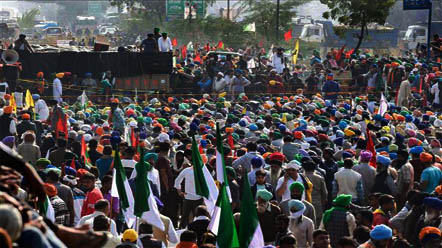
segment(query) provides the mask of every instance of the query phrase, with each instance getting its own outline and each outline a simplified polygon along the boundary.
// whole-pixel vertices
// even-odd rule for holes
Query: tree
[[[271,40],[275,41],[274,36],[271,35],[275,29],[276,25],[276,2],[271,0],[250,0],[243,2],[244,7],[246,16],[245,23],[250,23],[255,22],[256,26],[256,30],[259,34],[263,34],[268,41]],[[291,28],[292,18],[296,16],[296,12],[294,10],[295,7],[303,4],[311,0],[288,0],[286,1],[281,1],[280,8],[280,20],[279,31],[286,31]]]
[[[360,33],[357,37],[358,41],[354,51],[358,50],[364,38],[364,35],[367,31],[367,25],[373,23],[384,25],[390,9],[394,4],[396,0],[320,0],[321,3],[327,5],[330,10],[323,13],[323,17],[327,19],[331,18],[338,21],[340,23],[352,27],[356,27],[360,28]]]
[[[17,22],[20,28],[30,28],[34,27],[36,18],[39,13],[41,12],[37,9],[35,8],[28,11],[24,12],[21,17],[20,16],[17,20]]]

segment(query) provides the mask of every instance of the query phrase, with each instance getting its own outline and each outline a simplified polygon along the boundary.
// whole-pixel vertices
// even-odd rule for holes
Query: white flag
[[[388,104],[386,98],[385,98],[383,93],[381,93],[381,96],[379,109],[379,113],[382,117],[387,112],[388,108]]]

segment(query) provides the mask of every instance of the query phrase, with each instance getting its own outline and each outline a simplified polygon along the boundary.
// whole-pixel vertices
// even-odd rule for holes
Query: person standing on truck
[[[18,52],[20,57],[25,53],[32,53],[34,52],[28,41],[26,39],[26,35],[22,34],[20,34],[18,39],[14,42],[14,49]]]

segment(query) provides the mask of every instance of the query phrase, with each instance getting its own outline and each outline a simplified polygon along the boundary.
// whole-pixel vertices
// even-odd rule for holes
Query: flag
[[[217,47],[217,48],[222,49],[224,49],[224,43],[221,41],[219,41]]]
[[[194,50],[194,47],[192,42],[191,41],[187,44],[187,48],[186,46],[187,50],[192,51]]]
[[[135,149],[137,149],[136,139],[135,134],[134,127],[131,127],[130,141],[130,145]]]
[[[293,65],[296,65],[299,52],[299,39],[297,39],[295,43],[295,47],[292,53],[293,54],[292,57],[292,61]]]
[[[197,53],[194,59],[194,62],[197,62],[201,64],[202,62],[201,58],[199,53]]]
[[[383,93],[381,93],[381,96],[379,109],[379,113],[382,117],[387,112],[388,108],[388,104],[386,99]]]
[[[144,155],[145,154],[141,153],[140,160],[135,166],[136,173],[137,173],[135,181],[136,183],[135,199],[134,208],[134,212],[135,216],[140,218],[152,225],[164,231],[165,229],[163,222],[161,221],[160,214],[158,210],[157,205],[152,192],[151,192],[149,183],[147,177],[149,167],[148,163],[144,161]]]
[[[87,97],[85,91],[84,89],[80,97],[81,105],[83,109],[87,109],[86,108]]]
[[[371,136],[370,133],[369,129],[367,127],[367,143],[366,150],[370,151],[372,153],[372,157],[369,163],[371,166],[376,167],[376,153],[374,144]]]
[[[44,201],[38,201],[40,214],[51,220],[53,222],[55,222],[55,212],[52,205],[49,199],[47,195]]]
[[[237,234],[230,203],[227,195],[226,188],[226,184],[222,183],[216,205],[212,213],[212,218],[209,224],[208,229],[216,235],[217,247],[222,248],[231,248],[240,247]]]
[[[67,121],[67,117],[65,113],[63,119],[59,113],[59,118],[57,119],[56,128],[56,136],[58,139],[59,133],[59,132],[63,132],[65,134],[65,138],[69,137],[68,136]]]
[[[186,59],[187,57],[187,48],[184,44],[181,49],[181,55],[182,59]]]
[[[239,239],[240,247],[251,247],[249,248],[258,247],[264,247],[264,240],[262,231],[259,222],[254,200],[249,183],[248,177],[246,175],[243,182],[242,197],[240,205],[240,211],[241,215],[240,218]]]
[[[177,39],[175,38],[173,38],[171,44],[172,42],[172,46],[175,47],[178,45]]]
[[[134,198],[123,166],[121,161],[118,148],[115,150],[115,154],[113,162],[113,179],[111,191],[111,197],[118,197],[120,202],[120,207],[125,219],[127,225],[130,229],[134,223],[136,218],[133,213],[134,213]]]
[[[218,190],[216,185],[210,173],[205,165],[203,163],[196,141],[194,136],[192,139],[192,159],[194,175],[195,190],[196,194],[204,198],[205,205],[207,206],[209,213],[212,213],[216,200],[218,196]]]
[[[34,106],[34,101],[30,92],[29,90],[30,89],[26,90],[25,100],[25,104],[28,109],[33,108]]]
[[[292,38],[292,29],[290,29],[284,34],[284,38],[286,42],[289,42]]]
[[[222,142],[221,131],[220,133],[218,122],[216,125],[216,177],[217,181],[221,184],[224,183],[228,183],[224,158],[224,151]],[[230,188],[227,184],[226,186],[226,190],[230,201],[230,203],[232,199],[231,196]]]
[[[233,151],[234,147],[234,141],[232,136],[229,132],[227,139],[228,139],[228,144],[229,146]]]
[[[81,140],[81,154],[80,154],[85,166],[91,166],[90,160],[87,149],[86,143],[84,139],[84,135]]]
[[[349,57],[353,54],[354,50],[355,49],[350,49],[352,50],[347,51],[345,55],[346,55],[346,58],[351,58]]]
[[[245,32],[256,32],[256,28],[255,23],[256,22],[251,23],[245,26],[244,29]]]
[[[73,157],[71,161],[70,167],[74,169],[75,170],[76,170],[75,159],[75,157]]]
[[[13,111],[15,114],[17,107],[15,99],[15,94],[13,93],[12,92],[11,96],[9,104],[10,103],[9,105],[13,108]]]
[[[205,48],[205,49],[208,53],[211,49],[210,45],[211,44],[207,43],[204,48]]]
[[[337,54],[335,59],[338,61],[341,59],[343,53],[346,46],[345,43],[342,48],[339,50],[338,54]]]

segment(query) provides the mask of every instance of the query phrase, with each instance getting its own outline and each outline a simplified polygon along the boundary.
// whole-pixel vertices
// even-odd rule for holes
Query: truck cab
[[[428,31],[426,27],[418,25],[411,25],[413,26],[409,26],[407,30],[403,39],[403,40],[407,42],[408,46],[408,49],[415,49],[418,43],[425,44],[426,44],[427,40]]]
[[[305,24],[302,30],[300,37],[300,39],[309,42],[322,42],[324,39],[324,32],[323,25],[319,23],[315,23],[317,24]]]

